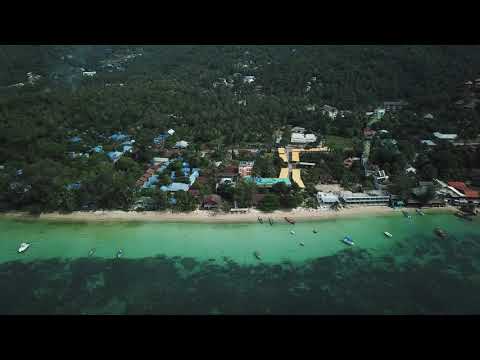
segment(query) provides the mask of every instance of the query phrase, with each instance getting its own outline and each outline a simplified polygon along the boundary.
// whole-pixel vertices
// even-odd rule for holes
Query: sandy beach
[[[311,209],[299,208],[288,211],[277,211],[270,213],[265,213],[258,210],[252,209],[243,214],[219,213],[214,213],[213,211],[199,210],[189,213],[173,213],[168,211],[158,212],[152,211],[146,212],[124,211],[95,211],[87,212],[79,211],[66,214],[58,213],[47,213],[35,216],[22,212],[9,212],[0,215],[0,217],[27,220],[89,221],[139,221],[172,222],[211,223],[248,223],[257,222],[258,217],[263,218],[267,222],[269,217],[276,221],[285,221],[283,217],[289,217],[297,221],[314,221],[324,219],[330,219],[350,217],[373,216],[385,216],[397,214],[400,210],[396,210],[389,207],[381,206],[354,206],[337,211],[321,209]],[[433,208],[424,210],[426,214],[430,213],[456,211],[456,208],[448,206],[444,208]],[[414,209],[408,209],[411,213]]]

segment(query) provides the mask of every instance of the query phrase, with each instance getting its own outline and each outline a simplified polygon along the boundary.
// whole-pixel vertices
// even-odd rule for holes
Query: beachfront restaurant
[[[378,191],[374,192],[373,191],[366,193],[354,193],[349,191],[345,191],[340,194],[340,198],[344,203],[349,204],[375,205],[388,205],[390,202],[390,195],[383,192]]]

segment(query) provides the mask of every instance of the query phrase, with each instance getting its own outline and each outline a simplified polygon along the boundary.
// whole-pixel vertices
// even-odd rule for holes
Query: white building
[[[158,157],[154,157],[153,160],[153,164],[156,165],[160,165],[169,161],[169,159],[167,158]]]
[[[170,129],[166,132],[170,135],[172,135],[176,132],[172,129]]]
[[[306,111],[315,111],[316,109],[316,105],[310,105],[305,107]]]
[[[379,120],[382,119],[385,115],[385,109],[379,108],[378,108],[373,111],[373,116]]]
[[[317,199],[320,205],[325,204],[334,204],[338,202],[339,202],[339,197],[333,193],[317,192]]]
[[[312,134],[292,133],[291,138],[291,143],[297,143],[302,144],[309,143],[313,143],[317,141],[317,137],[313,134]]]
[[[249,83],[249,84],[254,82],[256,78],[254,77],[256,76],[244,76],[243,81],[245,83]]]
[[[96,75],[96,71],[92,71],[88,72],[89,71],[85,71],[81,74],[83,74],[83,76],[90,77],[92,77]]]
[[[436,146],[436,145],[433,141],[429,140],[422,140],[421,143],[426,145],[429,146]]]
[[[377,192],[371,191],[368,193],[353,193],[349,191],[345,191],[340,194],[340,198],[347,204],[355,204],[378,205],[382,205],[389,204],[390,200],[390,196],[383,192]]]
[[[434,132],[433,135],[437,138],[441,140],[444,140],[451,141],[455,140],[458,136],[457,134],[443,134],[439,132]]]
[[[179,141],[175,144],[175,148],[187,148],[189,144],[187,143],[189,142],[185,141],[181,140],[183,141]]]
[[[415,168],[410,166],[411,167],[407,167],[405,170],[406,175],[407,174],[411,173],[416,174],[416,170]]]

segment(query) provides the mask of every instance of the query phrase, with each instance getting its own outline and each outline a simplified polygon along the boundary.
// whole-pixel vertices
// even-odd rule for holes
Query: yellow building
[[[285,148],[278,148],[278,152],[279,156],[284,162],[288,162],[288,157],[287,159]]]
[[[289,177],[289,173],[288,168],[282,168],[280,173],[279,178],[287,178]]]
[[[295,183],[301,188],[305,188],[305,186],[301,178],[300,173],[300,169],[292,169],[292,178]]]
[[[299,162],[300,160],[300,150],[294,150],[296,149],[292,150],[292,161],[295,162]]]

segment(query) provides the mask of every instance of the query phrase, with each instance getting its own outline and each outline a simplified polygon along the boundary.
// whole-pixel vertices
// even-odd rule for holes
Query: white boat
[[[22,253],[26,251],[30,246],[30,244],[28,243],[21,243],[19,248],[18,249],[18,253]]]
[[[384,233],[387,237],[391,237],[394,236],[390,233],[386,231]]]
[[[342,241],[346,244],[352,246],[354,245],[354,243],[353,239],[349,236],[348,235],[344,237]]]
[[[295,233],[296,232],[292,230],[291,229],[290,234],[294,235]]]
[[[119,250],[117,253],[117,258],[121,258],[123,255],[123,250]]]

